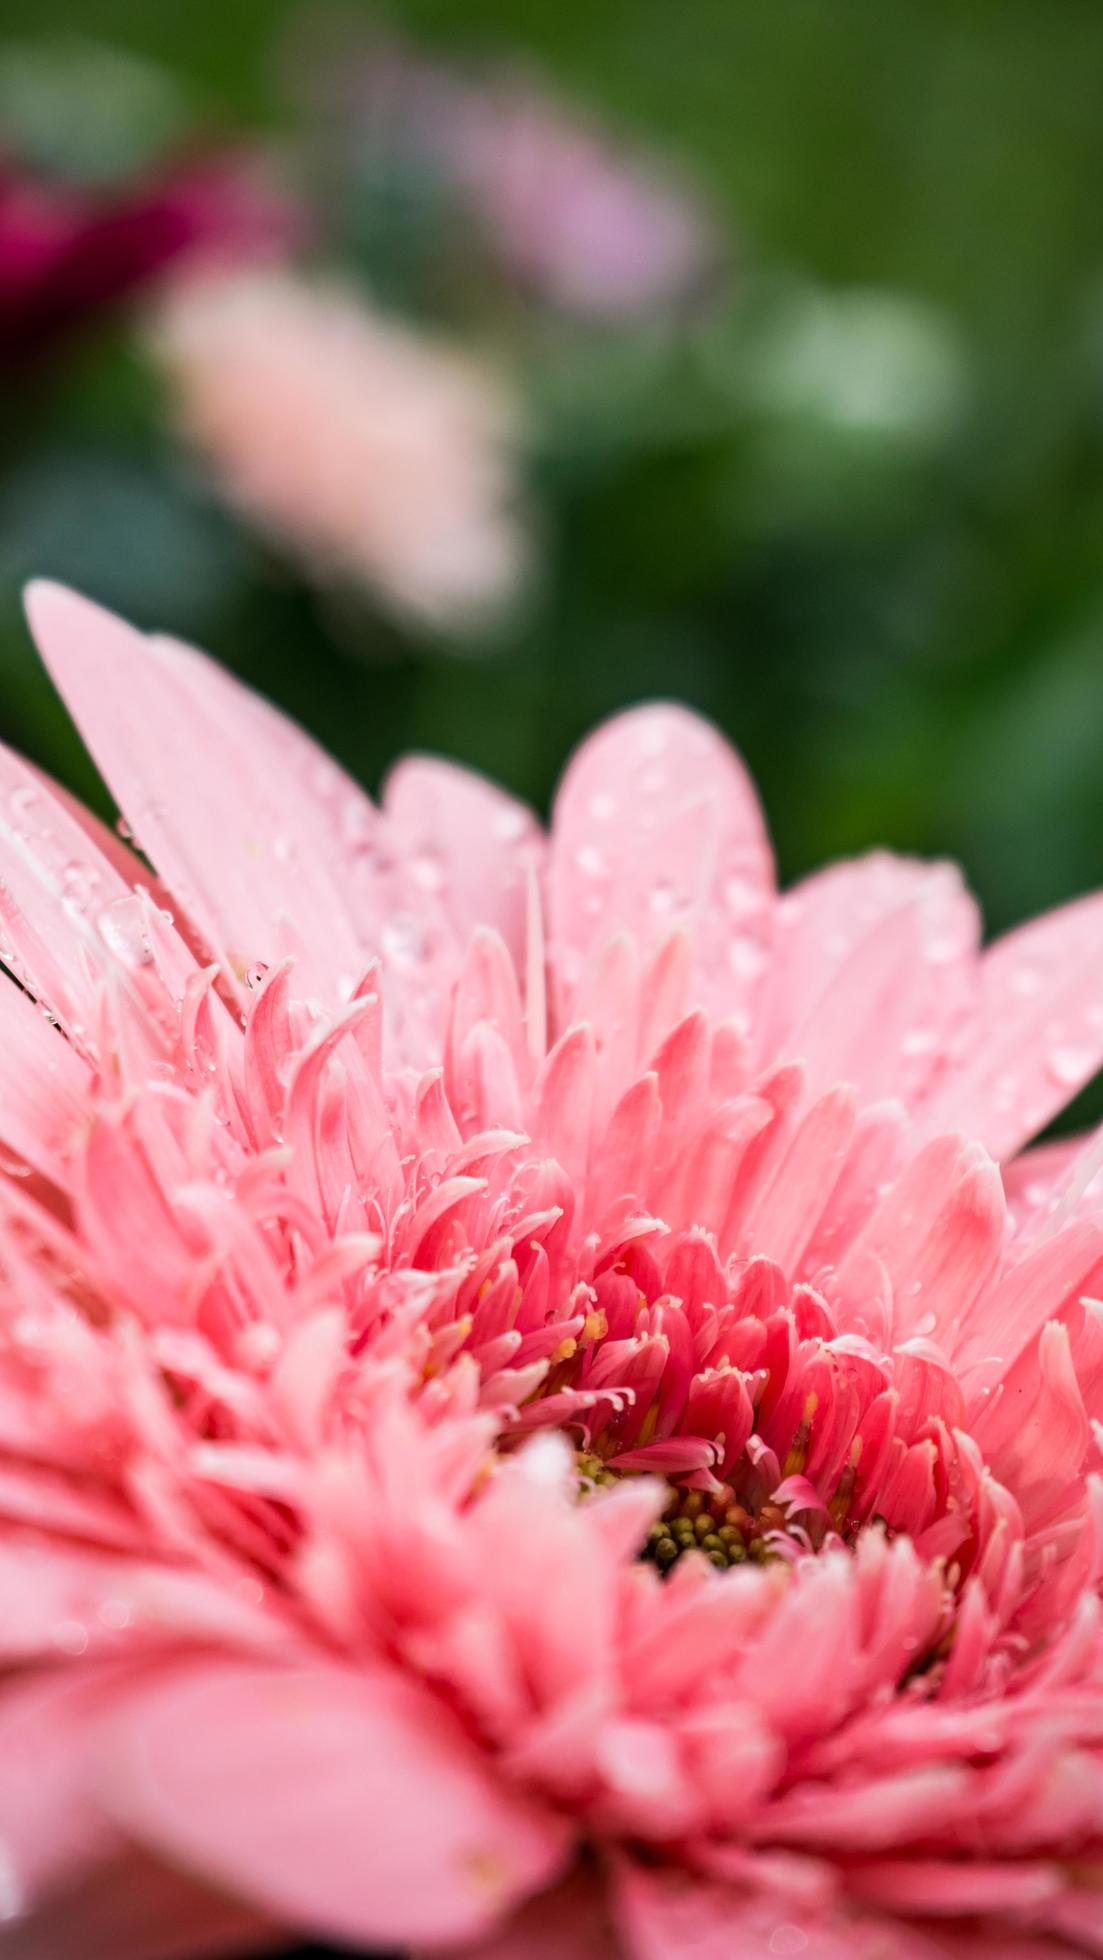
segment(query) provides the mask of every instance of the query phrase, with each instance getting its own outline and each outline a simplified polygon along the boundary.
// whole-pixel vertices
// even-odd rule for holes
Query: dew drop
[[[438,893],[443,889],[445,881],[445,873],[443,864],[436,852],[426,849],[414,856],[410,863],[410,873],[413,880],[422,890],[431,893]]]
[[[102,1602],[97,1610],[97,1616],[104,1626],[113,1630],[122,1630],[131,1625],[132,1617],[131,1607],[125,1599],[110,1597]]]
[[[493,823],[493,834],[502,842],[518,842],[526,830],[526,820],[524,812],[510,806],[498,810]]]
[[[772,1955],[785,1956],[794,1956],[805,1952],[809,1946],[808,1935],[795,1924],[787,1922],[777,1926],[771,1934],[769,1941],[769,1950]]]
[[[1056,1082],[1063,1087],[1075,1088],[1093,1071],[1097,1059],[1094,1050],[1070,1046],[1055,1049],[1048,1059],[1049,1071]]]
[[[107,946],[123,964],[133,970],[153,963],[153,952],[149,941],[144,914],[140,902],[133,898],[124,898],[116,901],[101,912],[98,920],[100,935]]]
[[[663,879],[654,885],[649,895],[649,907],[652,912],[665,917],[674,911],[679,900],[674,885],[668,880]]]
[[[760,903],[760,890],[751,880],[733,875],[726,880],[721,891],[725,905],[735,918],[742,918],[757,913]]]
[[[72,1618],[57,1622],[51,1629],[51,1641],[60,1651],[74,1658],[82,1656],[87,1650],[89,1643],[88,1631],[82,1623]]]
[[[920,1057],[932,1053],[938,1045],[938,1033],[933,1027],[919,1027],[909,1031],[904,1037],[901,1046],[902,1054],[906,1057]]]
[[[960,942],[955,938],[944,935],[930,939],[924,950],[927,963],[933,966],[945,966],[958,957],[960,950]]]
[[[410,914],[396,916],[387,922],[383,929],[381,937],[383,952],[399,970],[410,970],[424,958],[426,950],[425,933],[419,921]]]
[[[728,950],[728,963],[734,975],[742,981],[755,980],[768,964],[768,956],[758,942],[746,935],[732,941]]]
[[[664,753],[668,746],[668,733],[663,721],[656,719],[644,726],[640,733],[639,754],[645,757],[654,758]]]
[[[607,875],[609,867],[603,854],[593,845],[583,845],[576,851],[575,862],[579,871],[587,878],[598,878]]]

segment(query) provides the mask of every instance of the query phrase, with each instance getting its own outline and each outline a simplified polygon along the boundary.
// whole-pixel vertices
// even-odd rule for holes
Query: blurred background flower
[[[290,235],[290,214],[252,182],[248,170],[231,162],[209,163],[101,195],[61,188],[0,160],[0,359],[10,377],[23,365],[36,366],[53,354],[59,341],[93,325],[102,314],[155,282],[173,262],[197,252],[234,258],[280,246]]]
[[[394,0],[384,17],[364,0],[196,0],[177,10],[125,0],[6,0],[0,43],[0,309],[6,388],[0,451],[0,731],[89,795],[97,791],[29,654],[16,594],[32,571],[69,578],[130,616],[202,640],[300,717],[369,783],[400,748],[443,748],[542,804],[568,747],[601,714],[649,692],[681,697],[715,717],[746,751],[775,814],[785,874],[874,840],[965,861],[994,928],[1103,879],[1103,256],[1100,8],[847,0],[790,8],[691,0],[688,9],[575,0]]]
[[[499,272],[531,295],[587,319],[617,322],[690,300],[724,260],[723,233],[711,223],[701,194],[690,190],[670,164],[617,141],[593,119],[558,98],[539,78],[508,62],[462,64],[430,59],[399,37],[359,37],[346,19],[331,30],[329,55],[317,56],[317,19],[308,17],[294,43],[297,60],[288,64],[290,86],[328,131],[331,167],[355,181],[361,198],[377,205],[397,197],[407,219],[415,202],[466,225],[470,238],[491,255]]]
[[[206,272],[179,280],[166,293],[150,326],[150,348],[164,370],[181,433],[209,459],[217,486],[240,510],[319,574],[361,578],[397,607],[461,630],[516,594],[527,555],[509,461],[519,412],[503,379],[469,358],[381,317],[347,286],[308,284],[285,272]]]

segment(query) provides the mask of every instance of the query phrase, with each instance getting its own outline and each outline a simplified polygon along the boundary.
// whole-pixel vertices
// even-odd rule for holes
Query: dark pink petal
[[[466,1946],[453,1954],[453,1960],[625,1960],[624,1950],[614,1929],[604,1886],[596,1873],[576,1873],[557,1889],[535,1896],[500,1930],[471,1948]]]
[[[77,1883],[52,1896],[31,1917],[0,1926],[0,1960],[99,1960],[235,1960],[238,1955],[277,1953],[285,1943],[279,1930],[231,1900],[215,1893],[129,1844],[89,1870]]]

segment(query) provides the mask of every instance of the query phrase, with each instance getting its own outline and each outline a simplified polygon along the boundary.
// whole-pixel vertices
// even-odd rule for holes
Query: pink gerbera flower
[[[745,771],[715,731],[674,706],[636,709],[597,733],[568,768],[547,842],[526,809],[447,763],[401,763],[378,811],[303,735],[191,650],[141,635],[54,587],[31,597],[38,642],[154,874],[24,762],[0,752],[3,955],[17,983],[0,991],[0,1600],[4,1960],[189,1955],[305,1931],[356,1945],[551,1960],[1030,1956],[1103,1951],[1103,1497],[1095,1472],[1103,1397],[1103,1218],[1094,1141],[1017,1154],[1103,1059],[1103,899],[1083,900],[979,953],[976,911],[954,870],[879,855],[829,869],[778,900],[763,825]]]

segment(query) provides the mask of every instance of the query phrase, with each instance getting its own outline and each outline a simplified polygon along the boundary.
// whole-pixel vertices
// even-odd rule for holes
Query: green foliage
[[[654,691],[697,703],[737,738],[763,786],[786,875],[875,841],[962,858],[996,926],[1103,879],[1103,227],[1102,10],[1089,0],[735,0],[610,0],[599,8],[573,0],[408,0],[390,19],[434,50],[524,61],[629,139],[673,157],[720,213],[736,267],[727,290],[675,321],[602,331],[535,314],[483,276],[476,246],[429,202],[333,206],[330,247],[396,302],[502,351],[522,374],[530,403],[529,483],[545,560],[537,592],[515,623],[462,648],[320,594],[219,510],[165,435],[153,386],[121,339],[98,343],[9,425],[0,499],[0,723],[47,764],[86,786],[61,717],[34,676],[17,610],[17,583],[31,568],[71,578],[137,617],[199,638],[301,718],[370,781],[407,745],[437,747],[488,770],[543,805],[569,746],[598,714]],[[38,50],[77,34],[159,63],[175,129],[181,106],[208,132],[263,131],[295,142],[300,111],[287,80],[292,8],[261,0],[194,0],[177,8],[105,0],[6,0],[6,31]],[[138,154],[155,96],[125,65],[102,68],[101,86],[132,102]],[[33,147],[61,169],[41,60]],[[297,12],[296,48],[314,31]],[[116,115],[112,156],[127,154]]]

